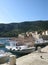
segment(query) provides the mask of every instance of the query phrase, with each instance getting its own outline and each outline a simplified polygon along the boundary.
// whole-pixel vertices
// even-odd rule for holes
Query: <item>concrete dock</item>
[[[36,51],[27,55],[23,56],[19,58],[15,58],[15,56],[10,56],[10,62],[4,64],[0,64],[1,65],[16,65],[14,64],[19,65],[48,65],[48,46],[44,47],[46,48],[40,49],[40,48]],[[45,52],[44,53],[44,51],[45,51]]]
[[[29,54],[20,58],[18,58],[16,64],[19,65],[48,65],[48,53],[33,53]]]
[[[21,57],[17,59],[16,60],[16,65],[48,65],[48,53],[43,53],[33,52],[35,53],[31,53],[27,55]],[[6,64],[0,64],[1,65],[9,65],[9,63],[4,63]]]

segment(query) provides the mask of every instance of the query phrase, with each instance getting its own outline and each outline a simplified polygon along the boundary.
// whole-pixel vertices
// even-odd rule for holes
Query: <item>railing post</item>
[[[10,55],[9,64],[10,65],[16,65],[16,56],[14,55]]]
[[[41,47],[36,48],[38,49],[38,52],[41,52]]]

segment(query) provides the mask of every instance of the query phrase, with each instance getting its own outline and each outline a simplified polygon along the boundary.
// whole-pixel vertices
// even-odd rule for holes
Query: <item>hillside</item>
[[[24,21],[26,22],[16,23],[4,24],[0,24],[0,37],[17,37],[18,34],[23,32],[30,31],[39,31],[39,32],[44,30],[48,30],[48,21]]]

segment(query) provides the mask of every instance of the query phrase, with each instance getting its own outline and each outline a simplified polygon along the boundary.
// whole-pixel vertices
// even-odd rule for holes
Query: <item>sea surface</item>
[[[8,38],[0,38],[0,44],[8,45],[7,44],[9,43],[6,41],[10,39]],[[5,47],[0,47],[0,50],[4,50],[5,52]]]

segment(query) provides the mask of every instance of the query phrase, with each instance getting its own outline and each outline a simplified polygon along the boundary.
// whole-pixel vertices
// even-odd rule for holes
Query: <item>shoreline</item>
[[[17,58],[16,59],[16,65],[48,65],[48,53],[40,53],[37,51],[34,52],[21,57]],[[5,64],[0,64],[3,65],[9,65],[9,63],[3,63]],[[42,56],[42,57],[41,58],[41,56]]]

